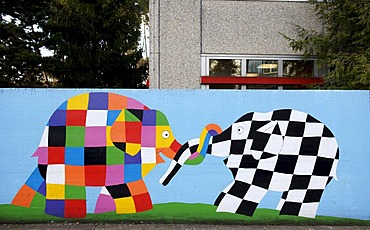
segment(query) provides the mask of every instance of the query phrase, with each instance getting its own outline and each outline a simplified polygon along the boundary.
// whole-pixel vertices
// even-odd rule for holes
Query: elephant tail
[[[36,168],[27,180],[25,184],[22,186],[13,199],[11,203],[12,205],[26,207],[30,207],[32,202],[33,201],[36,194],[39,193],[44,196],[45,196],[46,192],[45,181],[43,177],[41,175],[38,168]]]

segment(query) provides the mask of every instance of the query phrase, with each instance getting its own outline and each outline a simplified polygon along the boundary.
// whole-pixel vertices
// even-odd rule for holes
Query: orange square
[[[113,126],[112,125],[110,133],[111,141],[114,142],[126,142],[126,122],[115,122]]]
[[[32,200],[36,193],[36,191],[35,191],[25,184],[24,184],[13,199],[11,204],[13,205],[25,207],[30,207]]]
[[[84,167],[86,166],[74,166],[66,165],[65,168],[65,184],[68,185],[85,186],[85,176]]]
[[[136,181],[128,183],[127,184],[128,187],[132,196],[139,195],[139,194],[148,193],[147,187],[146,186],[143,180],[140,180]]]
[[[121,110],[125,108],[127,108],[127,97],[126,97],[119,95],[111,93],[109,93],[108,100],[108,109],[111,110]]]

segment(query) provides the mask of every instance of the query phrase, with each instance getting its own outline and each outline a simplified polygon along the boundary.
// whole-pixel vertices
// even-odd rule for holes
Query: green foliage
[[[25,0],[16,1],[2,0],[1,5],[0,44],[0,87],[56,86],[61,87],[108,87],[139,88],[146,87],[141,83],[147,78],[148,66],[148,60],[143,59],[138,44],[140,36],[140,26],[143,15],[147,15],[148,7],[148,0],[139,1],[133,0],[122,1],[118,0],[54,0],[50,1],[42,0],[29,1]],[[49,57],[42,57],[40,50],[41,46],[53,51],[53,55]]]
[[[315,10],[318,16],[324,23],[324,32],[310,31],[296,24],[297,38],[292,38],[285,36],[290,42],[290,46],[296,51],[303,51],[306,56],[317,56],[319,65],[327,67],[329,71],[324,77],[325,81],[324,88],[335,89],[370,89],[370,0],[326,0],[322,1],[314,0],[309,1],[314,4]]]

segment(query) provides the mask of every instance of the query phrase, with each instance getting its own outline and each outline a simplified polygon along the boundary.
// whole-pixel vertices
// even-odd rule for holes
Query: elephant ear
[[[143,110],[123,109],[120,113],[115,121],[112,125],[110,135],[112,143],[118,148],[128,154],[132,156],[138,154],[141,148],[142,123]]]
[[[283,137],[281,133],[279,125],[277,121],[272,121],[261,127],[255,132],[251,146],[251,153],[256,160],[265,159],[273,157],[279,154],[283,146]]]

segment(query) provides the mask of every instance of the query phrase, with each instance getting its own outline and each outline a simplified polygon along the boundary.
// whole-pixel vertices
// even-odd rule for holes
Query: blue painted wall
[[[338,181],[333,180],[327,187],[321,200],[317,215],[345,217],[370,220],[370,91],[220,91],[198,90],[87,90],[65,89],[0,89],[0,175],[0,204],[9,204],[18,190],[27,179],[37,164],[37,158],[31,158],[39,143],[45,125],[51,115],[60,104],[71,97],[84,92],[101,91],[108,91],[134,98],[151,108],[160,110],[167,116],[175,136],[180,143],[199,137],[201,131],[208,123],[215,123],[224,129],[242,115],[250,111],[265,112],[281,108],[290,108],[311,114],[329,127],[336,137],[340,148],[340,158],[337,173]],[[224,165],[221,158],[208,155],[201,166],[184,166],[167,187],[162,186],[158,181],[168,167],[170,161],[158,166],[145,177],[146,182],[154,204],[171,202],[200,203],[212,204],[217,196],[232,180],[231,172]],[[259,206],[274,209],[278,203],[281,193],[275,192],[269,192]],[[100,189],[93,188],[87,190],[88,211],[93,212],[96,199]]]

